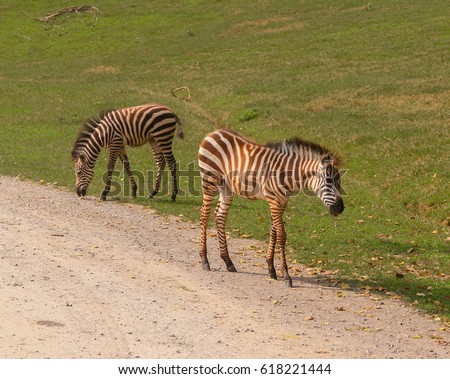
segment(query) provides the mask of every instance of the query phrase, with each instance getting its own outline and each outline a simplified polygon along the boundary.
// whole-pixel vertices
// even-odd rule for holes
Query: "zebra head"
[[[76,192],[80,197],[85,196],[88,187],[93,177],[93,165],[91,165],[86,157],[83,153],[80,153],[74,161],[76,178]]]
[[[339,163],[339,158],[330,154],[325,154],[321,159],[318,170],[316,174],[316,186],[315,191],[317,195],[328,209],[333,216],[337,216],[338,214],[342,213],[344,209],[344,205],[341,193],[341,187],[340,182],[341,176],[338,169]]]

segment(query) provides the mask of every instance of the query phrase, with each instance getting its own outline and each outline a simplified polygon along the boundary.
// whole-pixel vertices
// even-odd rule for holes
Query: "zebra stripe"
[[[201,228],[200,255],[204,270],[210,270],[207,254],[207,226],[213,200],[218,189],[219,198],[215,211],[215,220],[219,242],[220,255],[225,262],[228,271],[236,272],[236,269],[229,256],[225,231],[225,224],[233,194],[249,199],[265,199],[269,204],[271,216],[270,238],[266,260],[271,278],[277,278],[273,262],[276,243],[279,248],[282,274],[287,285],[292,287],[292,280],[289,274],[285,259],[285,249],[286,235],[282,216],[290,196],[303,189],[310,189],[318,196],[335,217],[345,209],[340,191],[339,158],[321,146],[297,138],[280,143],[258,144],[247,139],[235,131],[224,129],[220,129],[206,136],[199,147],[198,159],[202,183],[203,196],[200,217]]]
[[[167,162],[171,173],[172,181],[172,200],[175,201],[178,191],[176,175],[176,162],[172,152],[172,143],[175,130],[179,138],[183,138],[182,123],[172,110],[162,105],[150,104],[120,109],[102,113],[98,118],[91,119],[86,122],[74,144],[72,152],[72,158],[75,162],[76,184],[76,191],[79,196],[84,196],[94,174],[94,165],[102,148],[109,148],[108,171],[106,186],[101,195],[101,199],[105,200],[110,189],[112,172],[118,157],[123,163],[125,170],[129,178],[133,197],[136,197],[137,187],[125,149],[125,145],[132,146],[140,146],[146,143],[150,144],[157,166],[157,175],[152,191],[149,196],[150,198],[157,194],[159,190],[163,171]]]

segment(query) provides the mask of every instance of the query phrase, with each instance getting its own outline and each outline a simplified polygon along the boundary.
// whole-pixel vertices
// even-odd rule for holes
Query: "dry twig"
[[[66,14],[75,13],[79,13],[92,12],[94,15],[95,20],[94,27],[97,23],[97,18],[98,20],[97,14],[100,12],[99,9],[93,6],[88,5],[85,5],[81,6],[70,6],[56,11],[44,17],[38,18],[34,18],[34,20],[44,22],[48,22],[53,21],[58,17]]]
[[[190,101],[191,99],[190,91],[188,87],[184,86],[180,86],[182,87],[178,87],[172,90],[171,91],[172,95],[177,98],[181,99],[185,101]],[[176,95],[176,91],[177,92],[181,90],[186,90],[187,92],[187,97],[185,96],[181,97]]]

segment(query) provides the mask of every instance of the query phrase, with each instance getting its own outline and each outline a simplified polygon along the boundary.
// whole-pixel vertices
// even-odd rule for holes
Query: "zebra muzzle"
[[[333,204],[329,207],[330,213],[334,216],[336,216],[343,212],[345,207],[344,208],[344,204],[342,198],[338,198],[334,204]]]

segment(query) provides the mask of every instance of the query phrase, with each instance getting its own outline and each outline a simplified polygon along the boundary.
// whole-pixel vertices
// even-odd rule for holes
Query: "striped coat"
[[[140,146],[146,143],[150,144],[157,166],[157,173],[154,185],[149,197],[153,197],[159,190],[163,171],[167,162],[169,166],[172,178],[172,198],[174,202],[178,192],[176,174],[176,162],[172,152],[172,142],[176,129],[178,137],[183,138],[182,123],[172,110],[162,105],[148,104],[105,112],[98,118],[88,120],[75,142],[72,152],[72,158],[75,163],[76,183],[76,191],[79,196],[84,196],[93,177],[93,171],[94,165],[102,148],[109,149],[107,181],[100,199],[105,200],[110,188],[112,174],[117,158],[121,160],[129,178],[133,197],[136,196],[137,186],[134,179],[128,157],[125,150],[125,146]]]
[[[271,218],[270,238],[267,257],[269,273],[272,278],[278,278],[273,264],[275,245],[279,246],[282,273],[287,285],[292,286],[285,259],[285,249],[286,235],[282,218],[289,196],[303,189],[313,190],[333,215],[337,215],[343,211],[344,207],[340,191],[339,158],[319,145],[304,141],[297,138],[280,143],[262,145],[251,141],[232,130],[220,129],[206,136],[200,145],[198,157],[202,183],[203,196],[200,220],[201,224],[201,240],[200,255],[204,269],[211,269],[207,258],[206,233],[207,225],[212,203],[218,189],[219,197],[215,212],[215,219],[220,247],[220,253],[229,271],[237,271],[229,257],[225,232],[225,222],[232,200],[233,194],[248,199],[264,199],[269,203]]]

